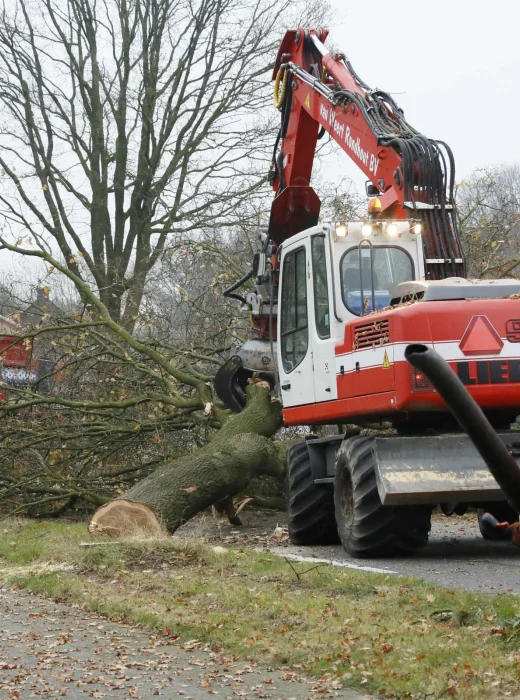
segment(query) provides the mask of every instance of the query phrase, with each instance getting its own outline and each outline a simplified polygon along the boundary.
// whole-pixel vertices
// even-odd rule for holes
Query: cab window
[[[325,245],[325,235],[316,235],[311,238],[312,267],[313,271],[313,284],[315,316],[316,330],[319,337],[325,339],[330,337],[330,323],[329,310],[328,287]]]
[[[281,310],[281,357],[284,370],[288,373],[295,369],[306,356],[308,344],[307,297],[306,270],[306,260],[305,249],[302,247],[286,255],[284,259],[282,277]]]
[[[380,309],[389,305],[396,284],[414,279],[414,269],[412,260],[406,251],[400,248],[387,246],[373,246],[371,251],[370,247],[353,248],[345,253],[340,263],[343,300],[345,305],[351,313],[358,315],[366,314],[373,310],[373,301],[375,301],[375,310]],[[372,295],[372,285],[374,292]]]

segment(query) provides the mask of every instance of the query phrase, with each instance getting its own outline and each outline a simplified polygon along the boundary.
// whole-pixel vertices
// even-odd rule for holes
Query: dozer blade
[[[507,500],[500,488],[477,450],[466,434],[452,434],[448,435],[416,437],[378,436],[374,442],[374,461],[379,494],[383,505],[436,504],[446,502],[474,502]],[[518,453],[519,433],[504,433],[498,436],[514,456]]]

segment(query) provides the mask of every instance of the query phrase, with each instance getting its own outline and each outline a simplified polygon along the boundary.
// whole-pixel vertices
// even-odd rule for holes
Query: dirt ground
[[[246,506],[239,514],[242,523],[240,527],[229,523],[227,517],[213,514],[210,510],[200,514],[176,531],[176,535],[182,537],[197,537],[209,542],[218,542],[225,546],[245,546],[254,548],[263,547],[270,548],[274,546],[289,546],[287,527],[287,517],[284,511]]]
[[[230,524],[226,516],[222,516],[208,511],[200,514],[187,523],[177,531],[176,535],[183,537],[194,536],[210,542],[219,542],[224,545],[240,545],[257,548],[264,546],[268,548],[290,546],[287,528],[287,516],[286,511],[254,507],[247,505],[238,513],[242,523],[241,527]],[[456,526],[463,533],[466,527],[473,527],[476,523],[476,512],[471,512],[462,517],[456,516],[448,519],[437,509],[433,514],[432,521],[438,527]]]

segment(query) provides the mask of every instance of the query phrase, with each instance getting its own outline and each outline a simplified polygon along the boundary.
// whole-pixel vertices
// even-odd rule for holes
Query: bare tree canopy
[[[516,166],[495,166],[497,167],[476,170],[468,179],[459,183],[456,192],[459,227],[462,238],[470,276],[493,278],[518,275],[518,268],[520,264],[520,168]]]
[[[12,345],[30,349],[47,372],[35,380],[0,385],[8,400],[0,403],[0,511],[58,515],[80,501],[96,506],[119,494],[146,503],[172,530],[202,507],[239,491],[256,474],[283,475],[284,450],[269,439],[279,427],[280,407],[262,383],[248,387],[248,410],[234,418],[211,389],[214,372],[244,327],[219,292],[241,275],[256,242],[253,232],[265,215],[258,201],[269,195],[265,176],[275,134],[275,112],[264,108],[271,100],[270,72],[285,26],[321,23],[326,6],[314,0],[3,0],[0,27],[0,169],[1,250],[40,261],[54,278],[66,281],[67,313],[49,311],[49,290],[54,298],[58,284],[46,282],[41,315],[12,332]]]
[[[229,225],[239,203],[257,191],[266,170],[265,150],[273,135],[262,112],[269,94],[269,69],[279,45],[279,17],[285,13],[288,22],[315,15],[312,3],[263,0],[4,0],[0,28],[0,163],[4,182],[0,190],[0,209],[16,238],[61,255],[70,271],[93,285],[113,317],[130,329],[139,310],[147,275],[166,249],[171,234]]]

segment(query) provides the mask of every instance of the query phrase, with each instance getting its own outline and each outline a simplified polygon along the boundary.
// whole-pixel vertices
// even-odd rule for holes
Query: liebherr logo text
[[[334,109],[329,109],[320,103],[320,117],[330,124],[332,132],[336,134],[339,138],[343,139],[347,146],[365,166],[369,166],[369,171],[376,175],[379,163],[379,159],[361,147],[361,142],[358,136],[355,140],[351,135],[351,131],[349,126],[346,127],[337,120]]]

